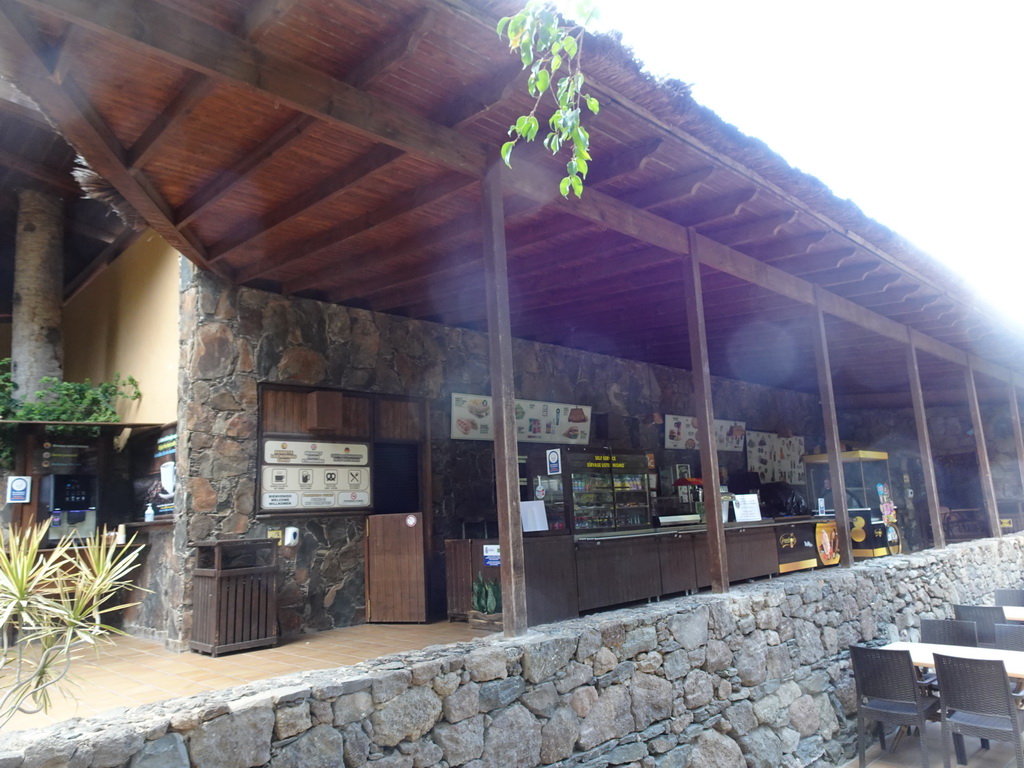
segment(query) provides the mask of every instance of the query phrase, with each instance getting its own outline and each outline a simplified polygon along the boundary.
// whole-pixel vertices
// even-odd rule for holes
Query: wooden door
[[[427,619],[426,594],[425,543],[423,517],[420,513],[380,514],[367,516],[366,568],[367,621],[379,623],[402,622],[423,622]]]

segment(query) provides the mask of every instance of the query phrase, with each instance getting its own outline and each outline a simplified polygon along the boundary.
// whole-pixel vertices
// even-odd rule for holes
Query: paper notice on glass
[[[540,531],[548,531],[548,523],[544,501],[521,501],[520,505],[522,525],[523,532]]]
[[[758,521],[762,519],[758,498],[757,494],[739,494],[734,497],[735,522],[749,522]]]

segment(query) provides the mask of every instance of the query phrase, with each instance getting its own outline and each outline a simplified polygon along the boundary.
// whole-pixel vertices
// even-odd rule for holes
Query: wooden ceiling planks
[[[157,228],[196,261],[240,283],[280,283],[282,290],[479,328],[483,317],[477,182],[510,122],[531,104],[515,81],[516,67],[494,42],[490,6],[454,0],[292,0],[252,3],[223,0],[102,0],[74,0],[17,0],[33,9],[26,19],[45,22],[37,52],[60,42],[59,73],[76,85],[55,97],[59,114],[72,115],[75,105],[96,105],[86,144]],[[710,337],[723,345],[721,355],[711,350],[716,371],[775,380],[793,350],[772,348],[769,327],[797,328],[799,371],[814,386],[813,353],[800,326],[801,313],[814,304],[893,340],[908,334],[897,318],[917,329],[924,347],[956,363],[969,351],[997,348],[1000,334],[987,316],[979,322],[913,259],[905,261],[861,234],[881,228],[851,228],[813,193],[804,201],[775,159],[724,129],[718,138],[701,123],[700,111],[678,111],[665,90],[647,85],[606,41],[594,60],[594,88],[603,101],[602,113],[591,122],[595,162],[583,201],[565,201],[552,193],[560,163],[519,147],[505,185],[514,327],[527,336],[592,339],[594,350],[629,348],[628,335],[636,333],[633,356],[654,361],[678,358],[688,330],[676,298],[676,265],[689,250],[689,226],[699,229]],[[849,335],[836,342],[851,360],[879,346],[877,338]],[[132,25],[117,15],[132,10]],[[869,388],[851,377],[846,386]],[[884,359],[896,359],[890,342]]]

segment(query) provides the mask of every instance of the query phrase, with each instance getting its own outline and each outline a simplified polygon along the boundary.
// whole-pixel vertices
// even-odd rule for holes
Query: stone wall
[[[186,266],[183,279],[181,383],[179,393],[179,518],[176,523],[175,554],[166,577],[184,583],[182,602],[174,610],[172,635],[187,639],[190,633],[188,570],[192,568],[190,542],[214,538],[265,537],[267,525],[256,520],[257,422],[257,383],[283,382],[425,398],[430,404],[434,518],[432,593],[443,595],[443,539],[462,535],[464,524],[485,526],[496,518],[491,444],[448,440],[451,392],[488,393],[490,389],[487,340],[481,333],[229,286],[209,272],[195,272]],[[665,413],[696,414],[689,372],[517,340],[513,351],[517,397],[585,403],[608,416],[608,444],[617,449],[655,451],[662,466],[688,461],[697,469],[697,453],[664,451],[662,430],[654,415]],[[357,516],[339,524],[338,518],[297,517],[303,538],[294,553],[282,550],[281,629],[285,635],[359,623],[363,618],[363,533]],[[752,430],[786,429],[820,443],[821,413],[816,397],[716,378],[714,390],[716,417],[744,419]],[[725,465],[741,466],[743,456],[723,453]]]
[[[852,756],[855,701],[846,648],[849,643],[916,639],[921,618],[950,616],[953,602],[979,603],[991,598],[993,587],[1022,587],[1024,534],[955,545],[944,550],[873,560],[850,568],[808,572],[743,586],[725,595],[700,595],[548,625],[517,639],[493,638],[392,656],[352,667],[311,672],[6,736],[0,743],[0,768],[256,768],[363,768],[526,768],[539,765],[647,768],[764,768],[841,765]]]

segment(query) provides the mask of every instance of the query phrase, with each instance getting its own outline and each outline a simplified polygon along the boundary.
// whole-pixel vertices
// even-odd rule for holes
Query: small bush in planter
[[[469,613],[468,620],[471,626],[484,629],[497,630],[502,629],[502,602],[500,581],[483,579],[482,573],[478,573],[472,584],[472,609]]]

